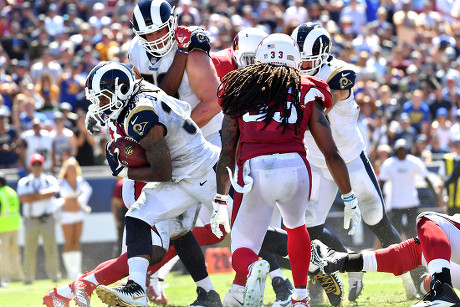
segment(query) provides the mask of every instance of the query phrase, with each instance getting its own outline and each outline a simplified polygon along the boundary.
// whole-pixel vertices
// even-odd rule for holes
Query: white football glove
[[[216,194],[215,198],[212,204],[213,206],[213,211],[212,216],[210,222],[212,231],[216,237],[220,239],[224,235],[220,229],[219,225],[222,224],[226,232],[226,233],[230,233],[230,226],[228,214],[227,209],[227,200],[228,196],[224,195]]]
[[[346,194],[342,194],[341,197],[343,200],[345,205],[344,210],[344,228],[349,230],[350,225],[350,221],[352,221],[351,227],[347,235],[352,235],[356,233],[359,224],[361,220],[361,214],[358,205],[358,201],[353,191]]]

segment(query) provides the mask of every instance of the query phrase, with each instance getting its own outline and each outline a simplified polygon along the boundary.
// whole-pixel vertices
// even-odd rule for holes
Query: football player
[[[223,79],[218,93],[225,116],[222,128],[222,149],[216,170],[217,192],[213,205],[214,209],[211,225],[216,236],[222,235],[219,224],[228,226],[227,202],[230,183],[235,189],[232,217],[232,266],[239,275],[248,275],[244,293],[244,306],[262,306],[265,282],[269,271],[268,261],[258,259],[259,252],[273,213],[273,209],[276,204],[282,215],[288,238],[287,245],[295,287],[291,300],[292,306],[310,306],[306,288],[308,270],[311,256],[309,235],[305,227],[304,215],[310,192],[310,174],[303,138],[306,128],[311,130],[343,192],[346,211],[359,211],[356,198],[350,186],[347,169],[333,141],[323,109],[331,107],[331,96],[326,83],[316,78],[301,76],[297,68],[300,62],[300,53],[296,41],[284,34],[272,34],[263,39],[256,52],[256,64],[228,73]],[[353,228],[360,221],[353,221]],[[234,155],[238,148],[237,161]],[[235,179],[231,174],[235,170]]]
[[[385,212],[382,194],[372,167],[366,155],[363,137],[358,128],[357,123],[359,112],[359,107],[354,100],[353,87],[355,83],[356,73],[353,66],[335,58],[331,54],[332,43],[329,33],[321,25],[314,23],[305,23],[295,28],[291,36],[298,42],[301,53],[301,60],[300,69],[302,74],[317,77],[327,82],[332,94],[332,108],[325,112],[331,127],[332,135],[343,158],[347,165],[352,186],[359,200],[364,222],[378,238],[384,247],[401,242],[401,237],[391,223]],[[348,251],[340,239],[324,227],[327,215],[336,196],[338,187],[327,167],[326,162],[311,133],[308,130],[305,134],[305,143],[308,149],[308,159],[311,164],[312,172],[312,187],[311,196],[306,215],[306,225],[312,239],[319,239],[339,251]],[[363,288],[362,279],[363,273],[349,273],[349,286],[348,300],[355,301]],[[411,283],[409,274],[405,274],[403,278],[404,284]],[[414,292],[405,291],[409,298]]]
[[[159,262],[169,247],[169,222],[165,227],[161,227],[161,223],[182,213],[191,207],[199,203],[209,204],[210,191],[215,185],[212,168],[217,158],[218,149],[204,140],[200,130],[188,115],[189,105],[167,95],[158,88],[144,81],[136,83],[127,66],[110,62],[98,64],[88,76],[86,92],[87,99],[95,105],[94,114],[101,120],[108,118],[124,128],[126,134],[136,140],[145,150],[150,167],[138,168],[126,168],[119,162],[117,151],[111,152],[109,143],[107,147],[107,159],[114,176],[128,177],[133,180],[150,182],[142,190],[141,195],[130,208],[126,216],[126,241],[130,280],[126,286],[112,288],[100,285],[96,290],[100,298],[110,305],[119,303],[143,305],[147,304],[145,293],[146,272],[149,264]],[[155,225],[161,239],[161,245],[151,248],[152,242],[150,228]],[[218,295],[213,288],[206,291]]]
[[[373,271],[393,273],[395,275],[400,275],[405,272],[416,268],[420,265],[426,266],[429,272],[422,283],[417,284],[418,290],[423,293],[428,293],[421,302],[416,303],[413,307],[432,306],[460,306],[460,300],[453,288],[460,289],[460,246],[458,238],[460,238],[460,215],[449,216],[445,214],[430,212],[423,212],[417,218],[417,238],[413,238],[398,244],[394,244],[388,247],[373,251],[364,252],[357,254],[351,254],[326,250],[324,269],[329,272],[338,270],[342,272],[347,271],[355,272],[362,271]]]
[[[284,230],[281,230],[281,216],[277,207],[275,206],[269,229],[265,237],[259,256],[268,261],[270,265],[270,269],[269,276],[272,280],[273,289],[276,295],[276,300],[271,307],[280,307],[290,303],[290,298],[292,289],[292,285],[282,272],[276,256],[283,257],[287,255],[287,236]],[[242,68],[255,63],[255,56],[256,50],[259,44],[268,34],[258,28],[246,28],[237,33],[233,41],[232,47],[211,54],[211,58],[216,69],[218,77],[221,79],[228,73],[239,68]],[[342,299],[343,295],[342,283],[338,274],[324,275],[319,269],[314,275],[315,280],[324,287],[330,301],[333,306],[339,305]],[[231,289],[226,293],[223,302],[224,307],[235,307],[242,306],[243,302],[244,285],[246,284],[246,275],[240,276],[237,274],[234,279]],[[335,282],[330,280],[335,278]],[[286,268],[290,269],[289,264]]]

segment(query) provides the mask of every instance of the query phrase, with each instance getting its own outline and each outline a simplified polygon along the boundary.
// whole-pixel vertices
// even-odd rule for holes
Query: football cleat
[[[318,272],[313,276],[315,281],[323,288],[332,306],[338,306],[342,303],[344,289],[342,281],[337,273],[333,273],[329,275],[323,274],[319,269]]]
[[[159,284],[157,278],[153,281],[150,280],[149,284],[146,289],[146,295],[150,302],[160,305],[169,305],[171,304],[167,299],[165,295],[163,287]]]
[[[228,290],[224,298],[223,303],[223,307],[242,307],[243,305],[244,290],[245,290],[244,286],[242,286],[232,285],[232,289]]]
[[[446,283],[442,284],[439,280],[433,280],[431,283],[431,289],[429,293],[423,298],[424,299],[411,307],[423,307],[427,306],[446,307],[460,307],[460,299],[450,285]]]
[[[355,301],[361,293],[363,286],[362,277],[363,279],[364,272],[349,272],[348,275],[349,289],[348,296],[348,300],[351,301]]]
[[[289,305],[291,298],[293,287],[288,278],[284,279],[280,277],[274,277],[272,281],[272,286],[274,291],[276,295],[276,299],[272,306],[273,307],[285,307]]]
[[[214,290],[207,292],[202,288],[201,287],[197,287],[197,299],[190,305],[188,307],[192,306],[211,307],[222,307],[222,303],[219,294]]]
[[[249,271],[244,293],[244,307],[258,307],[263,306],[263,302],[265,286],[267,277],[269,272],[269,265],[267,261],[263,260],[258,260],[253,263],[249,266],[248,271]]]
[[[307,296],[305,299],[301,300],[295,299],[291,297],[291,306],[294,307],[309,307],[310,301],[309,297]]]
[[[145,292],[140,285],[130,279],[126,284],[114,287],[109,287],[104,285],[100,285],[96,288],[96,292],[100,300],[104,303],[110,306],[118,306],[141,307],[146,307],[148,301]]]
[[[89,307],[90,305],[90,299],[93,292],[96,288],[97,286],[94,284],[88,281],[83,279],[84,275],[83,276],[76,280],[75,281],[73,286],[73,290],[75,294],[75,295],[74,299],[78,307]]]
[[[69,303],[72,300],[63,296],[59,295],[56,288],[54,288],[48,292],[43,298],[43,305],[47,306],[48,307],[69,307]]]

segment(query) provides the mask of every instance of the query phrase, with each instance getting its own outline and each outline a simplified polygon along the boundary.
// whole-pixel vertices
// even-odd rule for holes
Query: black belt
[[[49,220],[47,219],[53,215],[51,214],[43,214],[43,215],[36,217],[30,217],[30,219],[36,219],[40,220],[41,223],[45,223]]]

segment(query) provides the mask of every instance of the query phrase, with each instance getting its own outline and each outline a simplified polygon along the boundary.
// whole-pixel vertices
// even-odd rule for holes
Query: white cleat
[[[223,307],[241,307],[243,306],[244,296],[245,287],[243,286],[236,285],[232,285],[232,289],[228,290],[224,298],[223,303]]]
[[[147,297],[142,287],[135,282],[131,280],[129,280],[126,285],[123,285],[115,287],[111,287],[100,285],[96,288],[96,292],[101,301],[106,304],[110,306],[127,307],[147,307]]]
[[[245,288],[243,306],[248,307],[259,307],[263,306],[263,302],[265,286],[267,277],[269,272],[269,265],[267,261],[263,260],[259,260],[249,265],[249,272]]]

